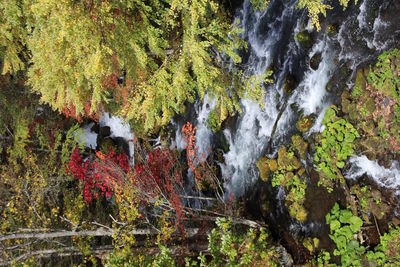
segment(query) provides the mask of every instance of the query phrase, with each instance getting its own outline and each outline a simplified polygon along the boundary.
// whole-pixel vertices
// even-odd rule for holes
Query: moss
[[[375,100],[371,98],[368,98],[364,103],[364,105],[363,105],[365,109],[366,110],[368,115],[372,115],[376,110]]]
[[[295,38],[300,44],[301,45],[306,48],[311,48],[312,46],[312,40],[310,35],[308,31],[305,30],[298,33],[295,37]]]
[[[263,181],[267,182],[269,177],[270,171],[268,163],[268,159],[266,157],[262,157],[257,161],[256,165],[260,173],[260,177]]]
[[[361,93],[365,90],[367,83],[364,72],[365,71],[361,68],[357,70],[356,77],[355,85],[353,89],[352,95],[354,98],[358,98],[358,97],[363,94]]]
[[[326,31],[328,36],[332,36],[330,37],[337,35],[338,33],[338,29],[337,25],[331,24],[330,23],[327,27]]]
[[[377,132],[374,124],[373,121],[369,120],[367,121],[362,121],[359,126],[361,126],[361,129],[367,134],[372,136],[377,134]]]
[[[314,118],[310,115],[309,115],[301,118],[296,124],[297,129],[304,134],[305,133],[311,128],[314,122]]]
[[[274,159],[269,159],[266,157],[262,157],[257,161],[256,165],[260,173],[260,177],[263,181],[267,182],[269,178],[269,174],[275,172],[278,168],[277,161]]]
[[[291,139],[292,139],[292,145],[293,149],[297,152],[301,159],[305,159],[308,146],[308,143],[304,141],[304,140],[301,136],[297,135],[293,135]]]
[[[292,218],[296,218],[299,222],[303,222],[306,220],[307,216],[307,212],[304,207],[300,204],[296,202],[293,202],[289,207],[289,214]]]
[[[278,167],[281,169],[290,171],[299,169],[301,166],[301,164],[297,158],[295,157],[293,152],[288,152],[285,146],[283,146],[279,149],[278,154],[278,159],[277,164],[278,162]]]
[[[269,167],[272,172],[273,172],[277,171],[278,167],[277,161],[274,159],[270,159],[268,162]]]
[[[300,168],[297,173],[297,174],[300,178],[305,172],[305,168]]]

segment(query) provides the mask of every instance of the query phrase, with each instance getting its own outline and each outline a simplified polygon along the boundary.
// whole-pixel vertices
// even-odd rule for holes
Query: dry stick
[[[112,229],[101,228],[94,230],[70,231],[66,231],[42,232],[36,233],[38,232],[28,233],[16,233],[5,235],[0,235],[0,242],[18,239],[43,239],[58,238],[80,236],[112,236],[116,232]],[[133,235],[155,235],[159,232],[151,229],[137,229],[135,230],[131,230],[129,233]],[[194,235],[198,233],[199,228],[190,228],[185,231],[189,237]]]
[[[381,236],[380,230],[378,225],[377,222],[375,215],[372,213],[374,220],[376,228],[378,232],[379,236]]]
[[[0,266],[9,266],[13,264],[15,264],[28,258],[34,257],[37,258],[47,258],[56,256],[59,257],[77,256],[81,256],[83,255],[81,251],[77,248],[75,247],[66,247],[68,248],[56,249],[51,249],[35,251],[25,253],[19,256],[12,260],[8,261],[0,261]],[[113,250],[113,246],[103,246],[105,247],[94,248],[92,251],[93,254],[100,257],[109,252]]]

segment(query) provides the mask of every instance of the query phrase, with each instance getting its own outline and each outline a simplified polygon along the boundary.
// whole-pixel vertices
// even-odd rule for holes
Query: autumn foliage
[[[93,161],[89,158],[85,159],[80,153],[78,148],[76,148],[71,155],[70,160],[67,165],[67,172],[69,172],[83,184],[83,193],[85,201],[89,203],[93,200],[97,199],[100,194],[108,198],[111,198],[113,193],[113,183],[121,181],[129,170],[128,157],[122,153],[118,154],[111,148],[107,154],[100,152],[96,152],[96,157]]]
[[[135,166],[135,173],[132,180],[138,191],[142,203],[146,205],[150,204],[157,206],[160,202],[165,208],[165,205],[170,207],[175,212],[177,225],[182,228],[182,221],[184,217],[184,204],[180,196],[184,193],[184,183],[182,175],[183,168],[179,162],[179,159],[177,153],[168,149],[157,149],[149,152],[143,161]]]
[[[186,145],[186,150],[187,164],[190,169],[194,175],[197,184],[200,190],[203,189],[204,185],[210,186],[215,189],[218,182],[215,176],[215,170],[213,169],[213,165],[212,158],[210,159],[211,163],[207,160],[206,155],[200,154],[196,144],[195,136],[196,132],[196,127],[193,127],[191,123],[187,122],[182,128],[182,135],[185,141]]]

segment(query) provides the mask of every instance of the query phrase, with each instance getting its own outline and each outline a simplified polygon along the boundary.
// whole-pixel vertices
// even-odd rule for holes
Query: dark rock
[[[299,44],[305,48],[307,48],[307,49],[312,47],[312,39],[310,33],[307,31],[305,30],[300,32],[295,36],[296,42],[297,40]]]
[[[321,53],[318,53],[314,54],[312,58],[310,60],[310,66],[313,70],[317,70],[322,60],[322,55]]]
[[[111,133],[110,128],[109,126],[103,126],[105,127],[101,127],[99,130],[99,135],[103,137],[106,137],[110,136]]]
[[[334,24],[329,24],[326,29],[327,35],[331,37],[332,37],[338,34],[338,27],[339,29],[338,25]]]
[[[296,87],[297,87],[298,83],[295,77],[294,76],[289,74],[289,75],[286,76],[284,83],[284,87],[283,87],[285,95],[290,95]]]
[[[94,123],[90,130],[93,132],[98,133],[99,133],[100,126],[98,125],[100,124]]]

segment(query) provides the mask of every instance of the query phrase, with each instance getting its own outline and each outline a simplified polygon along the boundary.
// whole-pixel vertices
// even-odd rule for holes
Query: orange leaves
[[[76,111],[74,104],[70,103],[70,105],[68,107],[67,105],[62,108],[61,112],[66,118],[70,118],[70,117],[76,120],[80,123],[82,122],[84,117],[90,118],[91,119],[95,121],[98,121],[99,119],[99,114],[96,112],[92,112],[91,109],[91,104],[89,100],[84,106],[84,111],[83,118],[81,114],[77,114]]]
[[[182,134],[184,139],[186,143],[187,159],[187,163],[189,167],[195,175],[196,179],[200,179],[200,175],[196,169],[197,148],[196,145],[195,139],[196,127],[193,127],[191,123],[187,122],[182,128]]]

